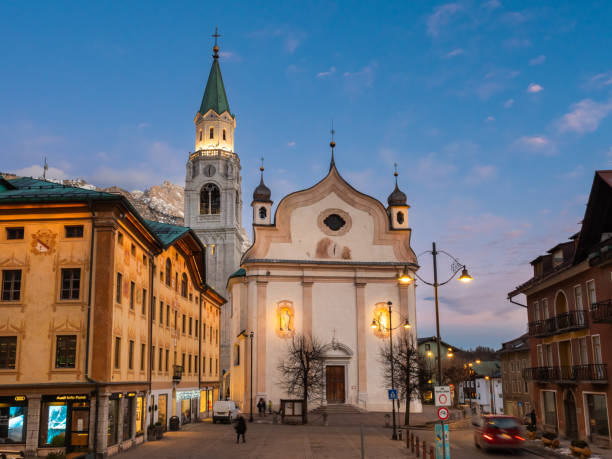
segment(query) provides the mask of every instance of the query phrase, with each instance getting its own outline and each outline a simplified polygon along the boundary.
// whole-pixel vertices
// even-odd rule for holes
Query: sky
[[[212,32],[219,26],[222,71],[231,109],[237,116],[236,145],[242,167],[245,225],[250,233],[250,196],[257,183],[260,158],[265,157],[265,177],[274,201],[293,191],[311,186],[328,172],[330,123],[334,119],[337,167],[344,178],[361,191],[385,202],[393,187],[393,166],[397,162],[400,188],[408,195],[413,249],[418,254],[431,249],[432,242],[465,263],[475,280],[468,287],[454,280],[440,288],[442,338],[458,347],[495,346],[526,332],[526,310],[507,302],[507,293],[531,276],[530,261],[578,231],[595,170],[612,168],[612,33],[612,5],[608,2],[468,0],[449,3],[428,1],[348,2],[202,2],[1,2],[0,7],[0,171],[39,176],[44,156],[50,165],[49,177],[83,179],[100,186],[117,185],[133,191],[166,181],[184,185],[186,159],[194,147],[194,116],[199,107],[211,63]],[[425,337],[435,331],[432,287],[417,282],[418,334]],[[429,282],[433,279],[431,256],[421,255],[419,275]],[[450,276],[451,259],[441,254],[439,269],[443,281]]]

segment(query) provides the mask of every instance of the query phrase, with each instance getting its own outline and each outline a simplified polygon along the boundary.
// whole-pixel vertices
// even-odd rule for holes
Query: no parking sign
[[[450,386],[434,386],[435,402],[435,406],[451,406],[452,401],[451,396],[451,391]]]

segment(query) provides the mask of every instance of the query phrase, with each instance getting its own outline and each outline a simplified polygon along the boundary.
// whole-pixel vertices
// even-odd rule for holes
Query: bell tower
[[[213,60],[201,103],[194,120],[195,130],[194,152],[189,154],[186,166],[185,199],[184,209],[185,225],[194,230],[206,248],[206,282],[227,299],[226,284],[229,276],[238,269],[247,236],[242,226],[241,166],[239,157],[234,150],[234,132],[236,125],[236,116],[231,112],[220,69],[217,39],[220,35],[215,31],[214,37]],[[229,328],[229,305],[223,306],[222,315],[220,369],[229,369],[229,330],[224,329],[226,323]]]

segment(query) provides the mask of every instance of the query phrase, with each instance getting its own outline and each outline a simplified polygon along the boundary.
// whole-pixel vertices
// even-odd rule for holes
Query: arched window
[[[223,129],[223,139],[225,142],[226,138],[226,131],[227,130]]]
[[[404,223],[404,216],[403,212],[398,212],[396,216],[398,224],[400,224],[400,225]]]
[[[260,207],[259,210],[259,218],[261,219],[265,219],[267,216],[267,211],[265,207]]]
[[[209,131],[209,138],[212,139],[214,138],[214,128],[211,127]]]
[[[200,130],[199,137],[199,141],[202,141],[203,133],[201,128]]]
[[[197,176],[199,172],[199,168],[198,163],[194,162],[192,165],[192,175],[193,177]]]
[[[203,186],[201,190],[200,197],[200,214],[209,215],[220,214],[220,192],[218,187],[212,183],[208,183]]]
[[[171,262],[169,258],[166,259],[165,272],[165,279],[166,285],[170,286],[171,284],[171,276],[172,266]]]
[[[186,297],[187,297],[188,289],[188,283],[187,276],[184,272],[181,277],[181,296]]]

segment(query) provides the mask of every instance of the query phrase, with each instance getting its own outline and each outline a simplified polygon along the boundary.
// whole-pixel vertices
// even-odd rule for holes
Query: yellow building
[[[218,342],[206,340],[202,330],[205,324],[218,331],[219,307],[225,300],[205,284],[204,249],[191,229],[145,221],[122,195],[70,187],[28,178],[10,180],[0,179],[0,267],[2,278],[0,297],[0,441],[5,449],[25,450],[29,454],[45,455],[52,450],[71,452],[92,449],[101,454],[111,454],[145,440],[149,424],[176,414],[188,421],[200,415],[199,390],[218,387],[218,376],[199,365],[203,358],[218,358]],[[166,406],[159,405],[161,390],[167,393]],[[164,323],[160,314],[163,301]],[[190,400],[186,410],[184,400]]]

